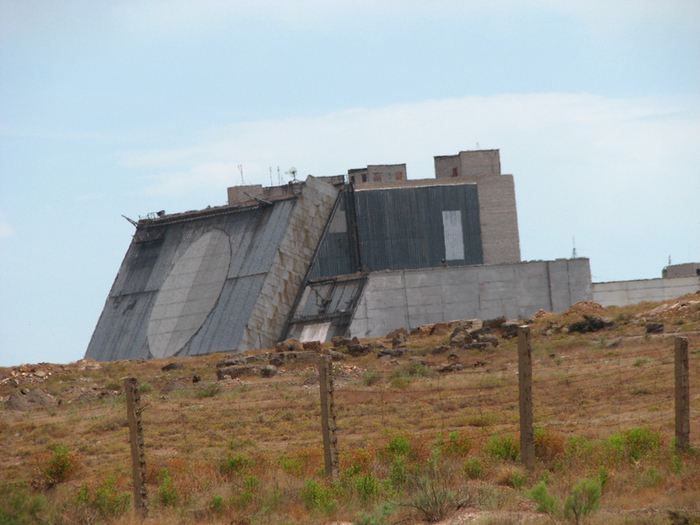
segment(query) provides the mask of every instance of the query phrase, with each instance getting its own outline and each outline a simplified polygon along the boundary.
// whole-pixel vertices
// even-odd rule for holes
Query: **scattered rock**
[[[353,357],[357,357],[365,355],[369,353],[372,347],[369,345],[362,344],[357,337],[353,337],[347,346],[348,353]]]
[[[322,343],[319,341],[306,341],[308,342],[303,342],[302,345],[304,351],[314,352],[314,353],[318,354],[322,353]]]
[[[334,348],[337,348],[348,347],[351,342],[351,340],[341,336],[337,336],[331,339],[331,341]]]
[[[663,333],[664,331],[664,323],[658,322],[647,322],[646,325],[646,332],[649,333]]]
[[[384,358],[393,358],[402,357],[406,354],[406,349],[394,348],[396,349],[386,349],[380,350],[377,354],[377,359]]]
[[[574,332],[585,333],[598,331],[613,325],[614,323],[611,318],[591,317],[584,315],[584,320],[579,322],[573,323],[568,326],[568,332]]]
[[[447,373],[459,371],[468,368],[468,366],[464,364],[456,362],[455,362],[438,369],[437,368],[437,372],[442,373]]]
[[[610,340],[605,343],[605,347],[606,349],[611,348],[618,348],[622,346],[623,342],[623,341],[622,337],[618,337]]]
[[[233,379],[244,376],[253,376],[257,375],[264,378],[268,378],[277,374],[278,370],[276,366],[272,365],[254,365],[250,366],[234,366],[217,369],[217,377],[219,381],[223,380],[227,378]]]
[[[447,323],[437,323],[433,324],[430,330],[430,335],[445,335],[449,333],[449,328]]]
[[[501,325],[501,331],[503,339],[509,339],[517,336],[518,329],[521,324],[519,321],[512,320],[506,322]]]
[[[168,364],[167,364],[160,369],[163,371],[167,371],[178,370],[183,368],[183,364],[180,362],[173,362]]]
[[[401,334],[406,337],[408,337],[409,333],[407,329],[402,327],[395,330],[386,335],[386,339],[391,340],[399,334]]]
[[[478,337],[478,342],[481,343],[485,344],[488,346],[493,346],[494,348],[498,346],[499,342],[497,336],[496,336],[492,334],[483,334]]]
[[[247,359],[243,358],[226,358],[218,361],[216,367],[220,368],[232,366],[238,366],[247,364]]]
[[[297,339],[293,338],[276,343],[275,348],[277,352],[283,352],[294,351],[299,352],[304,350],[303,344]]]
[[[463,328],[459,327],[455,329],[450,338],[450,345],[457,346],[464,346],[470,344],[474,341],[474,337]]]
[[[405,345],[408,337],[405,330],[405,328],[403,332],[397,331],[391,339],[392,343],[392,348],[396,349]]]
[[[23,411],[38,408],[45,408],[57,406],[58,402],[55,397],[40,389],[27,390],[23,388],[21,391],[17,391],[11,395],[5,402],[6,409]]]
[[[78,370],[94,370],[99,369],[103,366],[99,362],[94,359],[90,358],[85,358],[76,362]]]
[[[564,315],[569,315],[576,314],[581,315],[585,317],[599,312],[605,308],[598,303],[591,301],[582,301],[573,305],[568,309],[564,313]]]
[[[410,332],[410,336],[418,336],[422,337],[425,336],[430,335],[432,327],[432,325],[424,325],[413,328]]]

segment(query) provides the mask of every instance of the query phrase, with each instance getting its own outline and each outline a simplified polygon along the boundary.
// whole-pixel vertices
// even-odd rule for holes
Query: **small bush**
[[[362,475],[355,477],[355,489],[358,495],[363,502],[372,501],[379,495],[380,489],[380,484],[378,479],[371,473],[366,473]]]
[[[166,469],[162,469],[159,473],[157,478],[159,486],[157,490],[157,500],[163,507],[174,506],[179,502],[179,494],[175,486],[170,472]]]
[[[519,449],[519,445],[515,440],[512,434],[505,434],[503,435],[494,435],[486,442],[485,449],[486,453],[494,459],[505,461],[517,461],[520,453]]]
[[[536,427],[534,433],[534,440],[535,456],[545,461],[550,462],[564,455],[565,447],[564,445],[565,441],[563,435],[548,428]]]
[[[153,387],[150,383],[144,382],[139,385],[139,392],[142,393],[149,393],[153,391]]]
[[[316,510],[326,514],[332,514],[335,510],[337,503],[331,486],[324,483],[320,483],[313,480],[308,480],[301,494],[301,498],[307,510],[312,511]]]
[[[615,433],[608,439],[608,445],[615,455],[622,459],[628,459],[632,461],[639,461],[644,458],[651,456],[657,453],[660,445],[660,433],[647,427],[634,427],[627,430]]]
[[[555,497],[549,494],[546,482],[542,481],[526,492],[527,496],[537,503],[536,511],[540,512],[544,512],[550,515],[555,516],[559,513],[560,501]]]
[[[48,523],[51,521],[46,519],[47,505],[46,498],[42,495],[33,495],[25,485],[12,485],[5,483],[0,486],[0,524],[15,525],[20,525],[38,523]]]
[[[127,492],[118,492],[114,478],[111,477],[104,482],[96,487],[91,487],[87,484],[82,485],[76,496],[76,504],[80,507],[89,509],[95,512],[100,518],[106,518],[119,517],[129,509],[130,505],[131,495]]]
[[[222,514],[225,510],[225,501],[223,497],[219,495],[214,495],[209,501],[207,505],[208,511],[212,514]]]
[[[448,438],[443,444],[443,450],[446,455],[452,456],[463,457],[467,456],[471,448],[471,439],[465,434],[458,431],[453,431],[448,434]]]
[[[242,473],[254,465],[254,461],[243,454],[232,454],[229,452],[225,457],[220,460],[220,472],[225,475],[229,476],[238,475]]]
[[[470,458],[465,461],[463,469],[468,478],[473,479],[477,479],[481,477],[483,473],[483,468],[481,460],[478,458]]]
[[[595,480],[584,478],[575,485],[570,496],[567,499],[564,506],[564,517],[577,524],[582,523],[588,515],[599,508],[602,494],[602,488],[599,480]]]
[[[460,502],[459,495],[451,487],[451,475],[440,467],[435,459],[429,461],[427,467],[423,473],[412,480],[411,498],[406,505],[413,508],[419,512],[425,521],[435,522],[443,519],[459,506]]]
[[[76,471],[79,465],[78,458],[70,452],[69,448],[60,444],[55,444],[48,447],[52,452],[51,457],[42,465],[42,474],[46,483],[51,486],[69,479],[72,474]]]
[[[387,452],[391,455],[396,456],[408,456],[411,451],[411,446],[410,441],[408,437],[404,435],[398,435],[391,439],[386,448]]]
[[[359,519],[353,525],[384,525],[394,511],[394,505],[387,503],[383,503],[366,513],[361,513]]]

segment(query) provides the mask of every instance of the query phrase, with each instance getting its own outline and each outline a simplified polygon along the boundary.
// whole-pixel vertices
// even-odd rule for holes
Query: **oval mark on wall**
[[[202,325],[217,302],[227,276],[231,258],[230,241],[228,235],[220,230],[211,230],[195,241],[176,262],[164,282],[157,296],[148,324],[148,341],[151,354],[155,359],[173,356],[186,345]]]

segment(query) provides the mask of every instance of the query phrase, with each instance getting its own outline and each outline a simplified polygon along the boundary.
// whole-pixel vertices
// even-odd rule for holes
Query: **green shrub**
[[[483,468],[481,460],[478,458],[470,458],[465,461],[463,469],[468,478],[473,479],[477,479],[481,477],[483,473]]]
[[[332,487],[324,483],[320,483],[314,480],[308,480],[301,494],[301,498],[307,510],[313,511],[317,510],[325,514],[330,514],[334,512],[337,505]]]
[[[615,433],[608,440],[608,446],[617,457],[623,459],[628,459],[632,461],[639,461],[646,457],[651,456],[657,453],[660,445],[660,433],[647,427],[634,427],[627,430]]]
[[[409,477],[409,470],[406,459],[403,457],[395,457],[392,462],[389,472],[389,481],[392,487],[397,490],[403,489],[407,484]]]
[[[494,435],[490,437],[485,446],[486,453],[494,459],[505,461],[516,461],[520,455],[519,445],[515,440],[512,434],[506,434],[502,435]]]
[[[567,499],[564,506],[564,517],[569,520],[577,524],[582,523],[588,515],[599,508],[602,494],[602,488],[599,480],[596,480],[584,478],[577,483],[572,490],[571,494]]]
[[[5,483],[0,486],[0,524],[5,525],[27,525],[37,523],[48,523],[51,521],[47,519],[47,503],[45,497],[39,494],[32,494],[26,486],[22,485],[12,485]]]
[[[355,478],[355,489],[358,495],[363,502],[372,501],[379,495],[380,489],[380,484],[378,479],[371,473],[366,473]]]
[[[149,393],[153,391],[153,387],[150,383],[144,382],[139,385],[139,392],[142,393]]]
[[[541,481],[530,490],[526,492],[527,496],[537,503],[536,511],[540,512],[544,512],[550,515],[555,516],[559,513],[560,501],[555,497],[549,494],[547,486],[544,481]]]
[[[426,469],[419,475],[414,477],[412,481],[411,496],[406,505],[413,508],[419,512],[425,521],[434,522],[442,520],[459,506],[460,501],[459,494],[452,489],[450,473],[444,470],[434,458],[428,462]]]
[[[220,461],[220,471],[222,474],[230,476],[235,475],[239,475],[254,465],[254,461],[243,454],[233,454],[229,452]]]
[[[454,456],[463,457],[467,455],[471,449],[471,439],[465,434],[458,431],[453,431],[448,434],[448,438],[443,444],[443,450],[447,455]]]
[[[173,481],[172,477],[167,469],[162,469],[158,474],[157,479],[159,486],[157,490],[157,501],[164,507],[177,505],[179,499],[179,495]]]
[[[222,514],[225,510],[225,502],[224,498],[220,495],[214,495],[209,501],[207,506],[210,513],[213,514]]]
[[[511,486],[517,489],[519,489],[525,486],[528,480],[528,476],[525,472],[520,469],[514,469],[512,472],[510,477],[508,481]]]
[[[131,497],[128,492],[118,492],[114,478],[110,477],[104,482],[96,487],[91,487],[87,484],[83,484],[76,495],[76,502],[79,507],[87,508],[95,512],[99,517],[106,518],[117,517],[123,514],[129,509]]]
[[[48,447],[52,452],[51,457],[46,461],[42,467],[42,473],[45,481],[50,487],[66,480],[77,470],[79,463],[77,457],[72,454],[67,446],[59,444],[55,444]]]
[[[404,435],[397,435],[389,441],[386,448],[387,452],[391,455],[396,456],[408,456],[411,451],[411,446],[410,441],[408,437]]]

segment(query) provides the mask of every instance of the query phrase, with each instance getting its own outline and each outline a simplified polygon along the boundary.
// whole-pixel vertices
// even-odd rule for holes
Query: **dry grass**
[[[699,449],[700,401],[697,379],[700,375],[700,307],[658,310],[658,303],[626,308],[609,308],[597,313],[617,319],[615,325],[598,333],[568,334],[558,328],[581,318],[574,313],[545,316],[532,322],[537,468],[532,474],[492,452],[488,442],[510,434],[518,440],[518,390],[516,341],[504,339],[494,352],[455,351],[466,369],[448,374],[437,373],[451,353],[434,354],[432,350],[446,343],[448,336],[411,337],[406,358],[382,361],[370,355],[336,364],[336,406],[341,476],[332,486],[324,482],[318,386],[313,384],[314,366],[304,362],[286,366],[274,377],[216,383],[216,363],[223,355],[179,359],[109,363],[96,370],[79,370],[79,364],[69,365],[44,378],[16,375],[17,387],[7,380],[0,388],[5,399],[17,388],[42,388],[64,401],[59,406],[27,412],[0,411],[0,477],[5,484],[0,492],[0,506],[20,501],[40,509],[35,522],[135,524],[132,512],[106,514],[109,502],[130,491],[130,455],[124,396],[111,393],[126,375],[137,376],[141,384],[151,512],[157,523],[195,522],[268,524],[349,522],[376,523],[417,522],[422,515],[411,510],[426,496],[425,486],[450,496],[446,512],[455,512],[458,505],[489,511],[525,511],[544,524],[547,517],[537,516],[524,491],[545,479],[552,493],[563,499],[580,478],[603,479],[602,509],[592,523],[668,523],[659,514],[633,514],[641,508],[686,509],[697,520],[700,497],[700,458],[697,453],[681,455],[674,453],[673,337],[645,334],[644,319],[653,316],[691,340],[691,443]],[[56,443],[69,448],[74,466],[65,479],[47,488],[41,478]],[[632,453],[624,447],[625,431],[643,428],[640,439],[654,442],[644,453]],[[177,378],[184,388],[166,393],[160,391]],[[164,373],[160,367],[177,360],[184,368]],[[84,494],[104,494],[102,500],[79,499],[81,488]],[[0,368],[0,373],[9,378],[14,370]],[[203,381],[192,385],[193,374]]]

